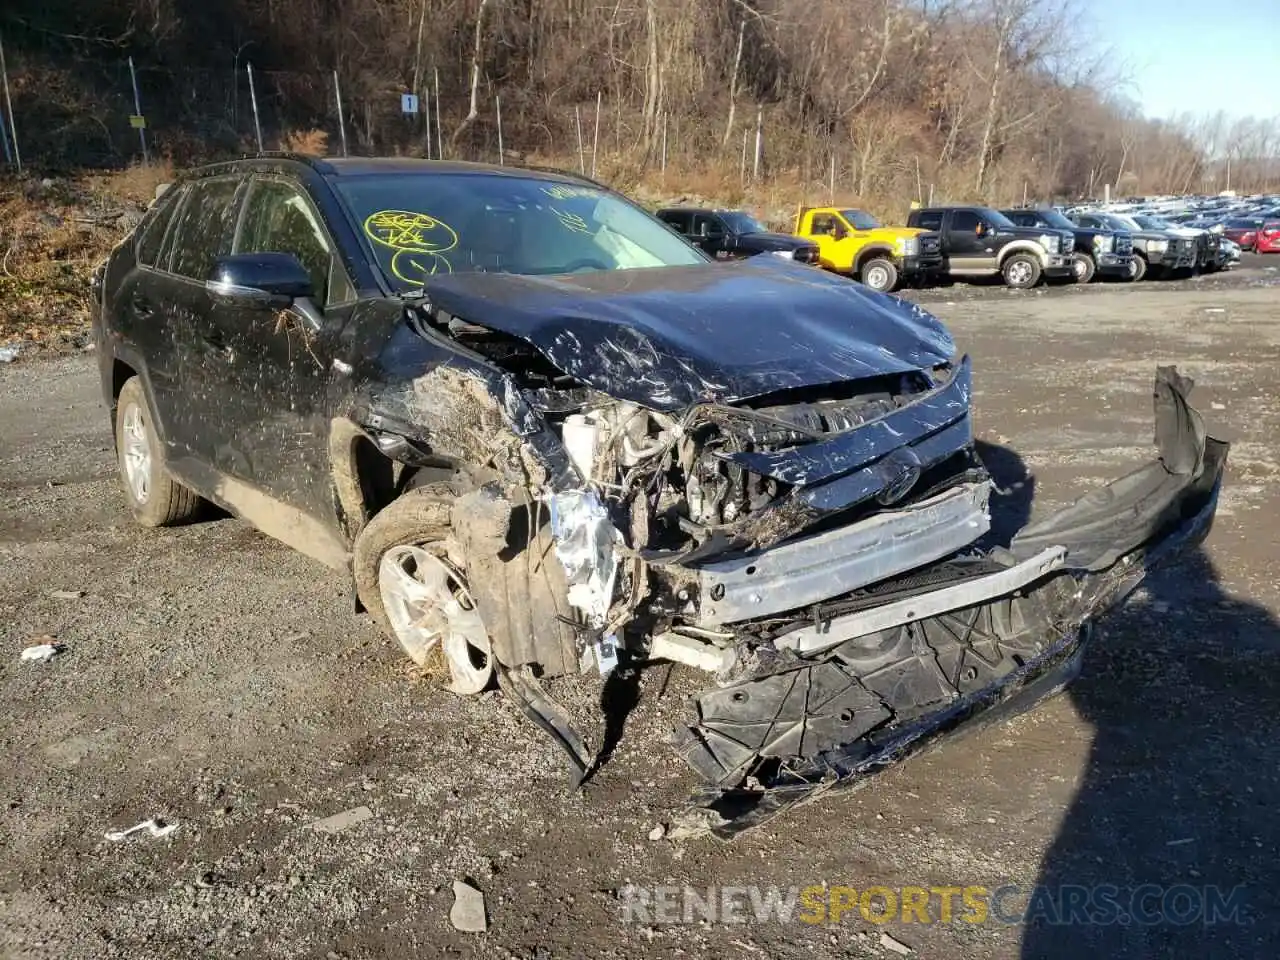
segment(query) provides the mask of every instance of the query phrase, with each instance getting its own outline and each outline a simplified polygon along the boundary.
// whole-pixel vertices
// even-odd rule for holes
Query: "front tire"
[[[1017,253],[1010,256],[1002,266],[1001,271],[1004,281],[1009,288],[1016,289],[1032,289],[1040,282],[1042,271],[1039,260],[1030,254],[1022,253]]]
[[[146,527],[172,526],[188,522],[199,513],[202,501],[198,495],[172,478],[164,464],[163,450],[153,426],[152,416],[140,379],[136,375],[125,382],[116,400],[115,441],[119,473],[127,502],[137,522]]]
[[[889,293],[897,287],[899,277],[897,267],[891,260],[881,257],[876,257],[869,260],[862,265],[860,272],[860,280],[866,286],[879,292]]]
[[[1086,253],[1076,252],[1073,255],[1073,278],[1075,283],[1086,284],[1092,282],[1096,273],[1096,265],[1093,257]]]
[[[1134,254],[1130,263],[1129,281],[1135,283],[1143,280],[1148,271],[1147,261],[1140,255]]]

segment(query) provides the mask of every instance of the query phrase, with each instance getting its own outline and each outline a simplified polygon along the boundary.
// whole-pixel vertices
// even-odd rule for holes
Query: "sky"
[[[1224,111],[1233,116],[1280,117],[1280,0],[1085,0],[1099,41],[1116,52],[1130,80],[1126,92],[1150,117],[1167,117],[1187,111],[1200,114]]]

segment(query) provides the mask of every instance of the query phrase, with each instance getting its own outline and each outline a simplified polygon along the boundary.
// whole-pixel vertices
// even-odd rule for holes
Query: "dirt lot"
[[[1152,456],[1150,386],[1155,364],[1173,361],[1199,382],[1194,398],[1216,435],[1234,442],[1219,520],[1204,549],[1186,565],[1160,574],[1094,637],[1081,679],[1065,694],[1015,721],[902,764],[860,791],[799,810],[733,842],[649,840],[650,831],[678,808],[692,780],[659,741],[681,712],[679,679],[651,670],[614,758],[582,794],[566,795],[562,758],[498,695],[463,701],[409,670],[397,648],[351,611],[346,582],[232,519],[161,532],[133,527],[119,495],[94,362],[87,356],[0,366],[0,765],[0,957],[409,957],[897,956],[878,943],[882,930],[930,958],[1280,956],[1280,771],[1273,740],[1280,716],[1280,588],[1273,573],[1280,550],[1280,395],[1274,383],[1280,356],[1277,274],[1254,263],[1227,279],[1021,292],[959,287],[920,294],[975,358],[979,424],[1005,483],[1033,483],[1037,508],[1072,497]],[[625,884],[715,886],[1029,886],[1036,883],[1244,887],[1243,923],[1069,925],[870,923],[854,910],[839,923],[621,924],[617,890]],[[448,922],[454,879],[467,877],[486,894],[489,932],[460,934]],[[180,826],[170,837],[109,842],[102,834],[157,815]],[[309,828],[311,821],[363,805],[373,817],[332,836]],[[54,635],[66,651],[48,663],[19,663],[18,651],[41,634]]]

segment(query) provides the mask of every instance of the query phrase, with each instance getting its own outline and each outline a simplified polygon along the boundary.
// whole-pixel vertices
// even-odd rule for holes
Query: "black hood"
[[[736,235],[736,244],[739,249],[763,252],[785,250],[795,251],[807,248],[816,248],[816,244],[811,241],[791,235],[763,231],[740,234]]]
[[[432,305],[464,320],[528,340],[565,373],[611,396],[661,410],[676,410],[700,401],[729,402],[798,387],[813,386],[933,367],[949,361],[955,352],[952,338],[936,318],[908,302],[869,290],[858,283],[791,262],[770,258],[726,264],[610,271],[551,277],[474,273],[435,276],[426,287]]]
[[[1001,226],[997,229],[999,235],[1012,236],[1029,239],[1036,239],[1045,235],[1057,235],[1065,241],[1074,239],[1073,232],[1064,228],[1050,227],[1031,227],[1016,225],[1012,227]]]

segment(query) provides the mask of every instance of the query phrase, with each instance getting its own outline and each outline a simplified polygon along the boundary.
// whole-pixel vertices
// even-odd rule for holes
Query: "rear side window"
[[[702,214],[696,214],[693,220],[693,232],[695,236],[718,237],[724,235],[725,229],[719,218],[712,215]]]
[[[170,189],[159,199],[142,224],[139,230],[137,245],[135,249],[136,259],[139,264],[154,267],[158,259],[168,227],[173,218],[174,212],[181,206],[181,195],[186,191],[179,189]]]
[[[1035,227],[1044,225],[1037,214],[1028,212],[1011,211],[1006,213],[1006,216],[1017,225],[1025,227]]]
[[[679,233],[687,235],[690,231],[691,216],[689,213],[677,211],[664,211],[658,215],[662,220]]]
[[[190,196],[176,218],[176,232],[170,268],[173,272],[193,280],[205,281],[210,275],[217,258],[229,252],[235,217],[234,200],[240,181],[237,177],[201,180],[190,187]]]
[[[922,212],[912,216],[913,223],[911,225],[925,230],[938,231],[942,230],[943,216],[941,212],[932,211],[928,212]]]

